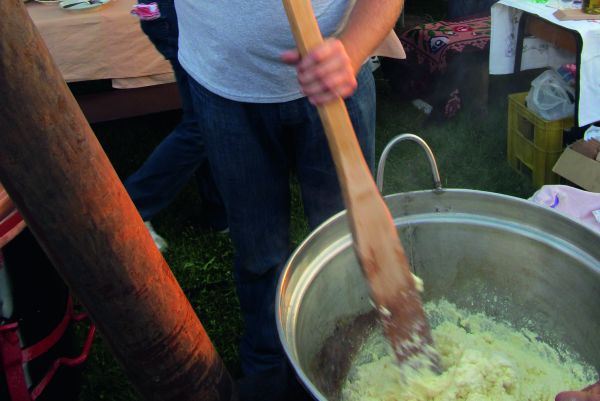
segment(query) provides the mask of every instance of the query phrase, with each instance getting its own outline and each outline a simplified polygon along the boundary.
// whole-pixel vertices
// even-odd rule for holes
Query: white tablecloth
[[[513,73],[514,67],[518,23],[523,11],[536,15],[552,23],[571,30],[577,31],[582,39],[583,45],[581,52],[579,107],[578,121],[580,127],[600,120],[600,21],[560,21],[552,15],[557,9],[546,5],[534,3],[530,0],[501,0],[492,7],[492,21],[490,51],[490,74],[506,74]],[[575,61],[573,55],[538,39],[527,39],[524,43],[521,70],[544,67],[557,67],[565,63],[571,63]]]

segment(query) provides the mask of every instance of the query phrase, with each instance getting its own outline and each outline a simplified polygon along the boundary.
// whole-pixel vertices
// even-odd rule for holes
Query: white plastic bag
[[[600,142],[600,127],[599,127],[592,125],[585,131],[584,136],[584,140],[587,141],[594,139]]]
[[[574,104],[575,96],[574,89],[566,83],[560,75],[554,70],[545,70],[542,74],[532,81],[530,90],[527,96],[527,107],[544,119],[552,121],[565,118],[574,114]]]

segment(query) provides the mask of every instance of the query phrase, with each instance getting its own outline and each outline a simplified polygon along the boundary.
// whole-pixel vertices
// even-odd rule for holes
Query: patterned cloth
[[[400,38],[409,59],[416,58],[418,64],[428,63],[430,72],[444,72],[448,64],[448,54],[453,52],[460,53],[467,51],[480,51],[488,49],[491,32],[491,18],[486,17],[467,19],[452,22],[446,21],[440,21],[419,25],[401,34]]]

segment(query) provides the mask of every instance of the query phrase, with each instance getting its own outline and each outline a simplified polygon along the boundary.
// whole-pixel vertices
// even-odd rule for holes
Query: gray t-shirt
[[[296,77],[295,68],[284,64],[280,59],[281,52],[296,47],[281,0],[175,0],[179,24],[179,61],[186,71],[199,83],[214,93],[232,100],[257,103],[269,103],[289,101],[302,97]],[[336,29],[340,23],[348,6],[348,0],[312,0],[313,7],[323,35],[330,36]]]

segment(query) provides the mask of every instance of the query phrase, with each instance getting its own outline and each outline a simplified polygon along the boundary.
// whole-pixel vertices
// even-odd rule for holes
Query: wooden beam
[[[38,241],[73,292],[86,308],[134,385],[147,400],[178,400],[230,401],[236,398],[232,380],[196,315],[164,259],[154,244],[139,215],[60,74],[20,0],[1,0],[0,5],[0,161],[0,179]]]

